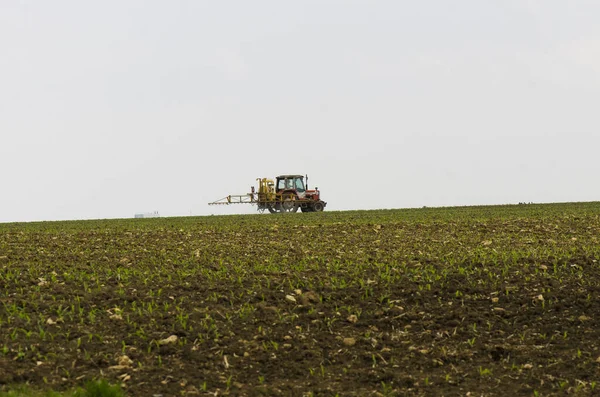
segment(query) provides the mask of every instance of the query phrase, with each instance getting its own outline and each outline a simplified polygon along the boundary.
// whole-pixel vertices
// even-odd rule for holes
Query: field
[[[141,396],[269,396],[273,395],[300,396],[499,396],[600,395],[600,264],[600,203],[561,204],[262,215],[0,224],[0,392],[24,383],[41,390],[67,390],[95,378],[122,385],[128,395]]]

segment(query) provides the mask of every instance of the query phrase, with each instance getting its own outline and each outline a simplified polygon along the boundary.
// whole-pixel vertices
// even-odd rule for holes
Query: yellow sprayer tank
[[[274,181],[272,179],[264,178],[258,178],[257,180],[259,183],[259,188],[258,195],[259,193],[258,201],[274,201],[276,198],[276,194]]]

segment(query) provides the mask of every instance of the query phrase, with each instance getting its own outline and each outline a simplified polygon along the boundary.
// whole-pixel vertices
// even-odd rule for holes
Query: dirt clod
[[[166,345],[175,343],[178,341],[178,337],[176,335],[172,335],[164,339],[158,341],[159,345]]]
[[[133,362],[127,355],[123,355],[119,357],[118,361],[118,365],[123,366],[130,366],[134,363]]]
[[[320,301],[319,295],[313,291],[307,291],[300,295],[299,298],[300,302],[303,306],[307,306],[319,303]]]
[[[286,295],[286,297],[285,297],[287,301],[294,303],[296,303],[296,300],[294,296],[290,295]]]

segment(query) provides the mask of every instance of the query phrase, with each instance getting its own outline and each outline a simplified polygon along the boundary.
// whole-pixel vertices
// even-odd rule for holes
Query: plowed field
[[[104,379],[120,384],[132,396],[230,395],[341,396],[497,396],[600,395],[600,203],[403,210],[36,223],[0,225],[0,391],[25,383],[39,389],[67,390],[90,379]]]

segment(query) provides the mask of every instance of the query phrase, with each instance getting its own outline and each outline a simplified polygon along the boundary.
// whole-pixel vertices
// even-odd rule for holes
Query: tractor
[[[256,204],[260,212],[267,210],[271,213],[297,212],[299,208],[303,212],[320,212],[324,210],[326,203],[320,199],[320,192],[317,187],[313,190],[308,190],[308,176],[306,176],[306,185],[302,175],[280,175],[274,180],[267,178],[258,178],[258,192],[251,186],[251,193],[244,195],[231,195],[211,203],[208,205],[245,203]]]

